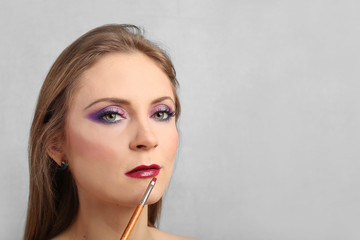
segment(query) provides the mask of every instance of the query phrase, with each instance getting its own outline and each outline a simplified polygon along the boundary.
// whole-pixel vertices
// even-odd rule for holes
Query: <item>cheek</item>
[[[118,133],[115,131],[104,131],[104,129],[93,127],[95,126],[90,127],[85,124],[81,126],[73,124],[67,127],[66,132],[67,136],[66,153],[71,171],[78,187],[95,194],[108,193],[113,191],[113,189],[107,189],[116,185],[126,168],[126,165],[124,161],[125,146],[122,138],[117,137]]]
[[[85,164],[89,163],[94,164],[98,164],[106,162],[111,162],[115,160],[119,153],[120,144],[115,144],[115,143],[110,136],[105,136],[104,133],[101,134],[94,129],[88,128],[84,130],[77,128],[72,128],[70,125],[67,129],[67,157],[71,164],[78,164],[80,163]]]
[[[176,130],[171,139],[169,142],[170,148],[173,153],[173,154],[177,154],[176,153],[178,146],[178,134],[177,130]]]
[[[120,199],[117,190],[122,187],[121,182],[124,176],[124,172],[126,169],[125,154],[125,143],[121,138],[117,137],[118,134],[113,131],[104,131],[104,129],[94,127],[84,126],[82,127],[77,125],[67,127],[66,131],[67,137],[66,148],[66,155],[68,158],[70,169],[76,183],[80,196],[84,198],[90,197],[94,197],[108,201],[109,200]]]
[[[165,147],[166,151],[169,155],[169,159],[170,159],[172,163],[175,159],[175,156],[177,151],[178,145],[178,133],[176,128],[172,130],[167,132],[166,135],[164,143],[165,143]]]

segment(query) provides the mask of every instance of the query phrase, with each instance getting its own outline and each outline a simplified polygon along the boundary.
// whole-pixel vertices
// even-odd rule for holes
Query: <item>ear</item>
[[[56,162],[59,166],[61,166],[61,162],[64,160],[64,156],[65,156],[63,151],[59,148],[53,145],[47,148],[47,153],[52,160]]]

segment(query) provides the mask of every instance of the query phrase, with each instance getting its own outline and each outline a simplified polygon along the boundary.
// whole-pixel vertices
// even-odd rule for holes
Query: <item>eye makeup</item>
[[[169,121],[173,116],[174,118],[175,114],[174,110],[170,107],[164,104],[159,104],[161,105],[157,105],[151,109],[149,115],[154,119],[158,121]]]
[[[86,116],[91,120],[99,123],[108,124],[114,124],[119,122],[122,120],[127,118],[127,114],[125,110],[118,106],[108,106],[106,107],[91,113]]]

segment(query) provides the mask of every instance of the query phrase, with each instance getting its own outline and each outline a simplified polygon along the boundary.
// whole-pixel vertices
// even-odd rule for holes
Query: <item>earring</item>
[[[60,167],[63,169],[66,169],[68,167],[68,163],[64,161],[63,162],[62,160],[61,165]]]

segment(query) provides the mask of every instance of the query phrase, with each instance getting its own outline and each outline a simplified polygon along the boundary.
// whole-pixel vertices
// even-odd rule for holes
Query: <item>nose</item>
[[[138,151],[146,151],[157,147],[158,145],[158,140],[154,131],[154,129],[152,129],[151,124],[147,122],[140,122],[138,121],[136,125],[135,123],[134,130],[134,136],[130,142],[129,146],[131,150]]]

